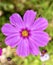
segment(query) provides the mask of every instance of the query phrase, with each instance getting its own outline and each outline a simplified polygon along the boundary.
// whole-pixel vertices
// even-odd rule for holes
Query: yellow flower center
[[[29,33],[28,32],[27,30],[23,30],[22,32],[22,36],[25,37],[27,37]]]

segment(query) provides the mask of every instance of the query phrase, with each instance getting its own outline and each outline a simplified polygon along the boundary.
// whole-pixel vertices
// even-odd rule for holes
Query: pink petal
[[[16,30],[17,29],[10,24],[6,23],[6,25],[5,23],[1,29],[2,33],[7,36],[13,34],[17,33],[18,31],[18,29]]]
[[[10,19],[10,22],[11,24],[20,28],[21,26],[21,28],[24,27],[24,24],[20,15],[16,13],[15,13],[11,15],[9,19]]]
[[[19,41],[20,41],[21,38],[20,38],[19,34],[15,34],[8,36],[5,40],[5,44],[12,47],[13,48],[17,46]]]
[[[34,23],[35,18],[36,16],[36,12],[35,12],[32,10],[27,10],[24,15],[23,19],[26,26],[28,27],[33,23]]]
[[[35,21],[33,25],[31,26],[31,30],[45,30],[46,29],[48,25],[48,21],[44,18],[41,17],[36,20]]]
[[[20,41],[18,47],[16,51],[16,53],[20,56],[24,56],[22,57],[28,56],[30,51],[29,50],[29,43],[27,39],[23,39],[21,40]]]
[[[42,47],[43,47],[47,45],[49,41],[49,37],[47,33],[42,31],[32,31],[31,34],[31,39],[34,43],[35,42],[36,45]]]
[[[0,57],[2,54],[2,48],[0,48]]]
[[[29,40],[30,52],[32,55],[38,55],[39,53],[39,47],[35,44],[36,43],[32,41],[30,37],[29,36]]]

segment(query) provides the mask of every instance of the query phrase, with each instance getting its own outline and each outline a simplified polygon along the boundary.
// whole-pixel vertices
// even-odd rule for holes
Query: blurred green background
[[[48,20],[48,23],[49,23],[48,28],[46,30],[48,33],[50,37],[50,41],[47,46],[43,48],[40,48],[40,49],[47,49],[48,50],[48,52],[50,54],[50,59],[48,61],[45,62],[46,65],[53,65],[53,0],[0,0],[0,29],[1,29],[2,25],[5,24],[6,22],[9,22],[9,17],[12,13],[16,12],[19,13],[22,17],[25,11],[29,9],[31,9],[37,12],[37,18],[41,16],[44,17]],[[39,56],[33,56],[31,55],[26,58],[14,57],[13,60],[16,62],[16,65],[43,65],[42,62],[40,61],[40,59],[39,59],[40,57]],[[6,47],[5,43],[4,43],[5,36],[2,34],[1,30],[0,30],[0,44],[1,46],[0,47],[4,48],[3,47]],[[2,44],[2,45],[1,44]]]

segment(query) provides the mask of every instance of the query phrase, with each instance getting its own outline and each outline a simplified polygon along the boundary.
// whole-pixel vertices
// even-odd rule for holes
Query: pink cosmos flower
[[[2,48],[0,48],[0,57],[2,54]]]
[[[10,23],[7,23],[3,25],[2,29],[1,29],[3,34],[6,36],[7,36],[5,40],[6,45],[8,45],[14,48],[15,47],[17,47],[16,53],[20,56],[28,56],[30,54],[34,55],[38,55],[39,53],[39,47],[43,47],[46,46],[49,40],[49,37],[47,33],[42,30],[45,30],[46,29],[48,25],[48,21],[44,18],[41,17],[36,20],[35,17],[36,19],[36,12],[35,12],[32,10],[27,10],[24,15],[23,18],[23,20],[20,15],[16,13],[12,14],[9,19],[10,19]]]

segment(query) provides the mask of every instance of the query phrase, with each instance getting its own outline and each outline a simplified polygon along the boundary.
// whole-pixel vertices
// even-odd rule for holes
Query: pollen
[[[23,30],[22,33],[23,38],[24,37],[28,37],[29,32],[27,30]]]

